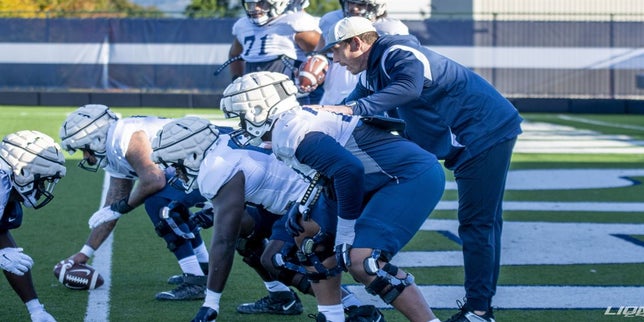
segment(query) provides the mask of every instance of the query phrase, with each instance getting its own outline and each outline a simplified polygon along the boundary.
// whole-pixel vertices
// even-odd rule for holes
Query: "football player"
[[[169,278],[169,283],[178,285],[175,289],[156,294],[156,300],[192,300],[204,298],[208,258],[208,253],[198,231],[177,231],[166,218],[162,218],[162,210],[172,201],[179,201],[189,208],[204,200],[197,191],[188,194],[183,190],[167,183],[168,179],[174,177],[174,173],[164,171],[151,161],[151,142],[157,131],[172,119],[147,116],[139,116],[120,119],[105,105],[92,104],[79,107],[67,117],[60,129],[61,146],[71,154],[78,150],[84,155],[79,164],[81,168],[94,172],[101,168],[110,175],[110,179],[104,206],[93,214],[89,220],[90,234],[80,251],[68,258],[77,263],[85,263],[92,257],[94,252],[107,238],[114,228],[121,215],[128,213],[140,205],[144,205],[158,235],[164,239],[168,248],[175,256],[183,274]]]
[[[271,142],[273,151],[280,160],[304,175],[318,173],[332,184],[332,190],[337,202],[338,219],[334,245],[340,264],[359,282],[364,284],[368,293],[379,296],[383,301],[397,309],[411,321],[438,321],[415,283],[412,275],[390,263],[391,258],[407,244],[425,221],[442,196],[445,184],[445,175],[435,156],[425,151],[415,144],[388,131],[392,129],[402,131],[401,124],[390,119],[354,117],[300,107],[295,97],[297,89],[293,82],[281,73],[259,72],[245,75],[236,80],[224,90],[221,107],[227,117],[239,117],[243,128],[250,136]],[[306,222],[306,216],[303,212],[298,222]]]
[[[387,5],[386,0],[340,0],[341,9],[329,12],[322,16],[319,22],[320,29],[324,32],[332,27],[336,22],[345,17],[358,16],[364,17],[372,21],[376,29],[379,34],[391,34],[408,35],[409,31],[407,26],[399,20],[387,16]],[[358,80],[357,76],[347,71],[345,67],[333,61],[331,54],[327,53],[331,61],[324,82],[322,84],[324,92],[318,104],[325,105],[339,104],[355,87]],[[322,37],[314,50],[319,51],[325,47],[325,43]],[[310,89],[298,88],[302,91],[312,90]]]
[[[45,134],[35,131],[18,131],[4,137],[0,145],[0,266],[4,271],[4,275],[11,286],[25,304],[33,322],[55,322],[54,317],[45,310],[44,306],[40,303],[32,281],[31,268],[34,262],[31,257],[24,253],[22,248],[18,247],[10,231],[21,226],[23,213],[22,206],[38,209],[44,206],[53,199],[53,189],[61,178],[66,175],[65,161],[62,151],[52,138]]]
[[[328,106],[330,110],[346,114],[370,115],[394,112],[407,123],[405,136],[445,161],[444,166],[453,171],[458,190],[458,204],[459,235],[463,244],[466,302],[460,309],[449,321],[454,322],[479,321],[494,321],[492,302],[499,276],[502,228],[502,204],[506,179],[514,145],[521,132],[522,119],[515,107],[485,79],[468,68],[421,45],[415,36],[390,35],[380,36],[366,18],[348,17],[338,22],[325,36],[327,46],[333,51],[334,60],[347,67],[353,74],[360,75],[360,82],[342,105]]]
[[[242,59],[230,63],[231,74],[234,79],[246,73],[257,71],[270,71],[283,73],[293,79],[299,65],[306,60],[307,54],[313,51],[321,37],[321,32],[318,26],[318,19],[301,10],[287,11],[290,0],[243,0],[242,3],[247,16],[241,18],[233,25],[232,32],[235,38],[229,51],[229,58],[234,59],[238,57]],[[321,90],[314,93],[302,95],[300,99],[304,103],[317,104],[321,95]]]
[[[324,182],[319,180],[307,181],[290,168],[277,160],[270,150],[244,146],[245,137],[238,133],[222,134],[207,120],[194,117],[186,117],[165,125],[153,143],[153,160],[163,165],[177,167],[177,174],[182,174],[189,190],[195,184],[204,196],[212,202],[214,213],[214,225],[213,238],[210,250],[210,271],[218,274],[209,274],[206,300],[193,321],[213,321],[219,313],[219,301],[232,265],[235,244],[235,240],[253,230],[272,230],[271,240],[263,254],[254,254],[255,262],[260,261],[273,275],[307,293],[309,286],[317,297],[319,314],[329,321],[345,321],[340,295],[340,274],[333,251],[334,232],[336,227],[335,202],[323,193]],[[281,299],[273,292],[267,297],[256,302],[238,306],[239,313],[258,313],[291,314],[302,311],[301,305],[288,288],[281,290]],[[304,267],[283,260],[294,242],[292,235],[298,248],[298,257]],[[249,222],[244,212],[248,204],[256,205],[266,210]],[[306,223],[298,221],[299,212],[305,212],[309,219]],[[312,283],[293,281],[293,277],[302,278],[303,273]],[[264,278],[268,290],[270,279]],[[301,274],[295,274],[286,269],[291,269]]]

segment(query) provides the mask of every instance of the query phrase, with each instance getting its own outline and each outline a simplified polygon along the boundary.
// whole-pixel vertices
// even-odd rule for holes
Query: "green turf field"
[[[644,141],[644,115],[580,115],[524,114],[527,121],[598,132],[608,143],[627,143],[635,147],[632,153],[576,153],[572,150],[555,153],[515,153],[511,170],[548,170],[532,179],[549,180],[557,187],[531,189],[508,189],[505,199],[517,209],[506,209],[504,237],[516,238],[507,243],[499,284],[496,321],[607,321],[624,319],[627,315],[617,313],[619,306],[644,307],[644,211],[637,208],[626,212],[619,207],[640,206],[644,198],[644,155],[636,146]],[[67,290],[53,276],[52,269],[56,262],[78,251],[88,235],[87,219],[99,206],[103,174],[86,172],[76,167],[80,154],[67,157],[68,172],[56,188],[54,201],[40,210],[26,209],[22,228],[12,232],[19,246],[34,259],[33,278],[41,301],[59,321],[83,321],[87,312],[88,292]],[[142,208],[123,216],[114,235],[109,303],[91,303],[92,308],[107,306],[110,321],[189,321],[200,306],[200,301],[173,303],[155,301],[154,294],[172,288],[165,283],[167,277],[180,272],[177,263],[154,232]],[[461,248],[444,234],[451,231],[456,214],[452,208],[446,206],[433,213],[427,229],[420,232],[402,253],[427,255],[427,265],[408,267],[419,285],[429,292],[430,305],[437,307],[436,313],[443,321],[456,312],[456,302],[463,279],[462,267],[456,264]],[[238,259],[222,299],[219,321],[306,321],[308,313],[317,313],[314,298],[302,296],[306,313],[297,317],[239,315],[234,311],[237,304],[262,297],[266,293],[260,279]],[[58,139],[58,129],[65,116],[76,107],[6,107],[0,107],[1,136],[22,129],[40,130]],[[0,284],[0,321],[30,321],[26,309],[4,279]],[[221,121],[221,113],[215,109],[113,108],[122,115],[155,115],[171,117],[195,114]],[[600,173],[618,173],[609,178],[597,177],[600,183],[592,187],[565,187],[571,181],[594,178],[591,174],[569,178],[553,169],[568,170],[596,169]],[[608,184],[614,176],[628,177],[630,184],[615,187]],[[397,311],[384,310],[387,321],[406,321]],[[443,201],[448,205],[456,200],[456,190],[447,189]],[[543,288],[546,293],[539,301],[519,301],[536,295]],[[557,145],[564,139],[556,138],[543,145]],[[556,203],[554,210],[541,208],[546,203]],[[587,145],[602,147],[605,141],[593,141]],[[358,288],[349,276],[343,281]],[[394,260],[405,260],[406,254],[401,254]],[[206,230],[202,235],[209,240],[210,231]],[[566,206],[581,207],[573,209],[556,208]],[[532,239],[523,239],[525,235],[536,236]],[[617,247],[606,250],[613,242]],[[447,264],[433,265],[442,260]],[[598,209],[607,203],[607,209]],[[634,296],[624,297],[632,291]]]

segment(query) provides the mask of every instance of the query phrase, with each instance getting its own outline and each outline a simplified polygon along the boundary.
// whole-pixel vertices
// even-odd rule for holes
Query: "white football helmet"
[[[242,4],[247,15],[254,24],[261,26],[265,25],[270,21],[284,13],[289,5],[290,0],[242,0]]]
[[[11,174],[11,182],[13,187],[22,198],[22,202],[24,206],[37,209],[42,207],[53,199],[53,190],[59,179],[66,175],[65,160],[61,148],[52,138],[45,134],[37,131],[23,130],[5,136],[0,144],[0,168]]]
[[[359,5],[366,6],[358,15],[371,20],[374,21],[379,17],[383,16],[386,12],[387,5],[386,0],[339,0],[345,17],[352,16],[353,14],[349,9],[347,3],[353,3]]]
[[[200,166],[209,148],[215,143],[219,136],[219,132],[216,126],[209,121],[198,117],[190,116],[177,119],[165,125],[156,135],[152,143],[152,160],[165,168],[172,166],[178,171],[177,175],[171,180],[170,184],[174,184],[181,183],[186,191],[191,191],[195,180],[198,175]],[[185,174],[186,178],[181,178],[181,174]]]
[[[85,158],[79,162],[79,167],[89,171],[96,172],[98,168],[106,166],[107,162],[105,158],[106,154],[106,145],[108,128],[119,119],[107,106],[98,104],[89,104],[80,107],[68,116],[61,127],[59,132],[62,148],[72,155],[78,149],[82,149],[89,150],[97,159],[96,164],[89,164]]]
[[[242,127],[247,133],[256,138],[260,138],[271,129],[276,116],[284,112],[299,106],[296,96],[298,89],[289,77],[281,73],[261,71],[246,74],[238,78],[225,89],[220,103],[220,107],[227,118],[239,117]]]

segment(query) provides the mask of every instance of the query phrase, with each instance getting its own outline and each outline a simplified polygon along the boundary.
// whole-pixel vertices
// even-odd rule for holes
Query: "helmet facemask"
[[[263,26],[275,18],[283,14],[286,10],[289,4],[289,0],[243,0],[242,4],[247,15],[253,23],[259,26]]]
[[[21,131],[7,135],[0,144],[0,153],[1,167],[11,173],[12,186],[19,195],[24,206],[36,209],[43,207],[53,199],[53,190],[60,179],[66,175],[65,161],[59,145],[54,142],[52,138],[38,131]]]
[[[382,0],[341,0],[341,5],[345,17],[356,16],[360,16],[368,19],[374,21],[379,17],[385,14],[386,8],[386,1]],[[349,4],[360,6],[361,10],[357,14],[351,9]]]

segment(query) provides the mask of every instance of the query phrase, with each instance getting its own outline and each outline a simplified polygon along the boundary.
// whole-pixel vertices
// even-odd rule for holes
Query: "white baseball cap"
[[[360,16],[352,16],[350,17],[346,17],[340,20],[327,30],[324,36],[325,46],[322,50],[322,52],[326,52],[337,43],[371,31],[375,32],[376,30],[371,20],[365,18]]]

